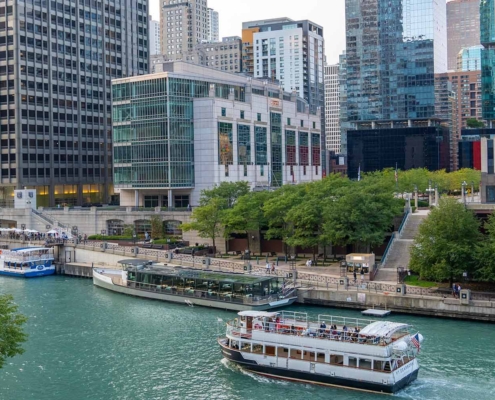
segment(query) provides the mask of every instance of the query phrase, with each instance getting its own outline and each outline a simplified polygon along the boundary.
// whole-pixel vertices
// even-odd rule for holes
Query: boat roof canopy
[[[50,248],[40,247],[26,247],[22,248],[19,248],[11,249],[11,251],[18,252],[26,252],[44,250],[50,250]]]
[[[125,259],[127,260],[122,260],[118,261],[119,264],[135,266],[148,265],[152,264],[154,262],[150,260],[136,259]]]
[[[264,317],[273,318],[280,314],[277,312],[270,312],[260,311],[249,310],[245,311],[242,311],[238,313],[239,316],[250,317]]]
[[[396,332],[402,329],[409,329],[410,325],[402,323],[398,323],[386,321],[377,321],[372,323],[361,329],[360,334],[363,335],[370,335],[386,337],[390,337]]]

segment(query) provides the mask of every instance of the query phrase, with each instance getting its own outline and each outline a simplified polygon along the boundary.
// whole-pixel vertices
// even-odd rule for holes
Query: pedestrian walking
[[[354,283],[356,283],[357,279],[357,275],[355,269],[353,273]]]
[[[365,270],[361,269],[361,283],[365,282],[364,281],[364,271]]]
[[[272,263],[271,268],[271,272],[274,273],[275,273],[275,263]]]
[[[266,274],[270,274],[270,264],[268,261],[266,264]]]
[[[452,294],[455,299],[457,295],[457,284],[455,283],[453,283],[452,288]]]

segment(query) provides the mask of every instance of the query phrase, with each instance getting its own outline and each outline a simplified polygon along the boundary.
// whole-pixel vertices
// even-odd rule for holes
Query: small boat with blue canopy
[[[37,247],[26,247],[7,250],[0,250],[0,275],[29,278],[38,277],[55,274],[55,269],[53,253],[53,248]]]

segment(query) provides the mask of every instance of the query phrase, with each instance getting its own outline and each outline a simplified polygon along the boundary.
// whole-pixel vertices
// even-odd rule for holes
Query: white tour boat
[[[19,277],[30,278],[51,275],[55,273],[54,257],[52,248],[34,247],[28,247],[24,248],[19,248],[8,250],[0,250],[0,275]]]
[[[226,337],[218,339],[224,357],[248,370],[271,378],[284,379],[298,382],[349,388],[373,392],[394,393],[402,389],[417,378],[419,367],[417,358],[423,338],[419,333],[412,334],[410,324],[385,321],[374,321],[325,315],[319,315],[317,321],[309,321],[305,313],[282,311],[284,312],[242,311],[235,320],[227,323]]]

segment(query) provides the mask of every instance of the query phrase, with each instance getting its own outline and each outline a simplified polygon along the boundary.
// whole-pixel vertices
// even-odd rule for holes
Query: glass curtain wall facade
[[[271,127],[271,170],[270,183],[272,187],[281,187],[283,182],[282,173],[282,129],[281,114],[275,113],[270,113]]]
[[[80,0],[0,2],[0,101],[2,108],[0,115],[2,154],[0,201],[9,201],[14,188],[28,187],[37,189],[37,205],[42,206],[61,204],[73,205],[88,202],[108,202],[112,191],[111,94],[111,79],[142,74],[148,72],[148,0],[138,0],[131,2],[120,0],[106,0],[98,1]]]
[[[113,85],[114,149],[114,168],[115,184],[121,187],[151,188],[172,187],[170,188],[189,187],[194,186],[193,121],[193,108],[192,97],[204,97],[208,87],[208,83],[173,78],[169,79],[163,78]]]
[[[349,121],[362,121],[408,119],[423,119],[433,117],[435,112],[434,73],[445,71],[447,59],[445,27],[445,5],[440,5],[434,0],[399,0],[395,1],[381,0],[346,0],[346,36],[347,112]]]
[[[480,33],[481,43],[484,47],[481,54],[482,86],[482,118],[490,121],[495,119],[495,0],[481,0],[480,7]]]

